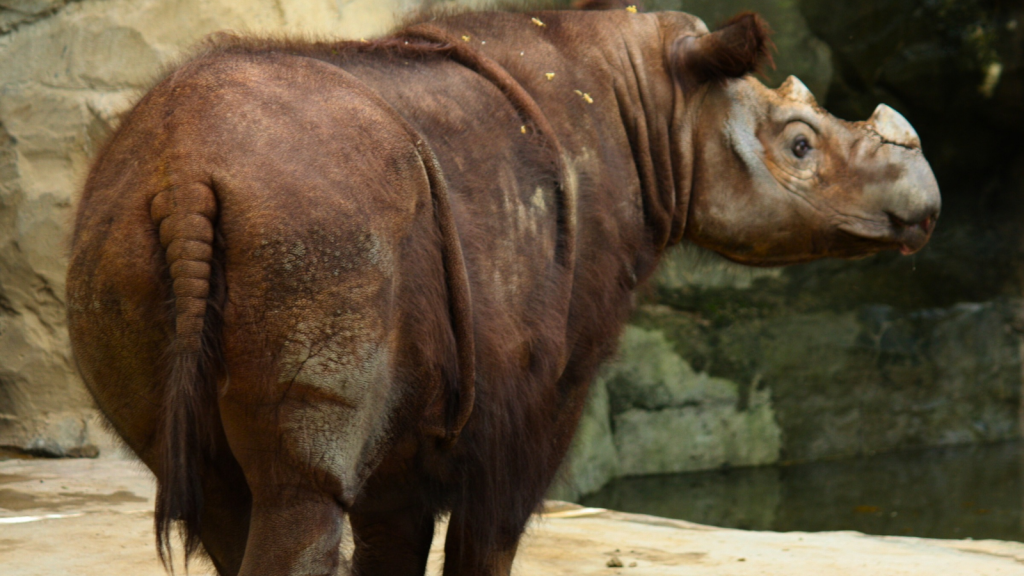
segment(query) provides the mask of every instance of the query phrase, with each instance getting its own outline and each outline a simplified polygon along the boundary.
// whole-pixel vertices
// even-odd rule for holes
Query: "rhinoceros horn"
[[[815,98],[812,93],[801,80],[791,74],[776,91],[785,98],[814,105],[816,103]]]
[[[920,148],[921,144],[918,135],[910,123],[899,113],[885,104],[879,104],[872,115],[866,122],[884,141],[908,148]]]

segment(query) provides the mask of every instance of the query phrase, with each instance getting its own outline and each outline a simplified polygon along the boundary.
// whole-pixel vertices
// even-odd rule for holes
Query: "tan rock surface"
[[[10,0],[0,3],[0,443],[60,456],[95,444],[92,404],[75,372],[64,319],[65,235],[70,228],[74,195],[84,179],[92,153],[119,116],[166,67],[207,34],[222,29],[263,33],[334,37],[372,36],[388,29],[402,10],[418,3],[414,0],[141,0]]]
[[[1024,543],[992,541],[961,541],[869,536],[854,532],[808,533],[755,532],[709,527],[680,521],[552,503],[548,513],[532,522],[513,573],[534,576],[603,575],[771,576],[796,575],[831,576],[1007,576],[1024,575]],[[6,576],[50,574],[159,576],[165,574],[154,553],[152,526],[153,485],[149,474],[136,462],[109,457],[92,460],[11,460],[0,462],[0,563]],[[429,573],[439,573],[444,538],[435,539]],[[211,574],[205,567],[191,567],[190,574]],[[620,559],[622,567],[607,566],[613,557]]]

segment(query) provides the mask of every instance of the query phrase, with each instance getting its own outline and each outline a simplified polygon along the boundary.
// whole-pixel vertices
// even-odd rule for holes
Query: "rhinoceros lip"
[[[927,243],[930,237],[930,231],[926,231],[916,228],[901,228],[891,225],[888,219],[862,219],[858,218],[856,223],[845,223],[838,228],[843,232],[859,239],[874,244],[875,252],[887,250],[897,250],[903,255],[913,254],[921,250]]]

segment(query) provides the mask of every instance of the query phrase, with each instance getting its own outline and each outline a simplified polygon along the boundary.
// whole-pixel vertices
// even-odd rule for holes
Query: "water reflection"
[[[936,538],[1024,540],[1024,443],[1015,442],[989,445],[958,447],[889,454],[841,461],[787,466],[620,479],[582,500],[585,505],[677,518],[705,524],[748,529],[784,531],[818,531],[851,530],[883,535],[907,535]]]

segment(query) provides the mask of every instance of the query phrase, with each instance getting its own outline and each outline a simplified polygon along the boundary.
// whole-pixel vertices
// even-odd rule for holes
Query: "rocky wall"
[[[1021,430],[1022,255],[1021,224],[1024,214],[1024,4],[990,0],[734,1],[654,0],[658,7],[690,10],[712,23],[741,8],[761,11],[778,31],[777,69],[767,74],[767,83],[777,83],[788,72],[796,70],[830,111],[851,121],[867,118],[880,101],[898,109],[918,129],[942,190],[944,209],[931,244],[912,258],[887,253],[855,262],[825,261],[779,270],[750,270],[688,246],[671,253],[641,301],[623,343],[623,351],[597,387],[559,495],[565,498],[594,490],[610,477],[660,471],[688,471],[750,464],[752,446],[759,462],[799,462],[913,448],[1020,438]],[[653,356],[655,365],[688,367],[659,372],[678,383],[660,386],[669,391],[697,377],[724,383],[681,408],[670,404],[614,403],[610,398],[632,398],[638,381],[624,385],[623,374],[639,374]],[[709,447],[698,431],[713,429],[705,419],[723,406],[725,381],[737,392],[733,411]],[[751,435],[740,450],[729,435],[739,430]],[[687,458],[701,443],[705,460]],[[647,446],[666,446],[660,453],[647,452]]]
[[[842,307],[815,298],[814,290],[798,286],[790,274],[780,271],[752,271],[690,246],[673,253],[624,333],[619,355],[596,382],[563,481],[554,494],[571,499],[593,491],[615,477],[842,458],[904,449],[1006,440],[1020,437],[1022,372],[1021,353],[1024,300],[1003,298],[981,303],[960,303],[945,307],[904,310],[882,303]]]
[[[1019,352],[1021,249],[1018,227],[1024,167],[1021,143],[1021,30],[1015,13],[1003,4],[974,1],[829,2],[809,0],[653,0],[648,9],[687,9],[714,25],[740,9],[760,10],[776,30],[776,68],[765,73],[769,85],[797,73],[826,105],[847,119],[865,118],[880,100],[904,112],[919,128],[942,184],[946,208],[933,244],[911,259],[885,255],[858,262],[825,262],[782,270],[751,270],[688,247],[674,250],[641,301],[618,358],[595,385],[562,488],[566,496],[593,491],[611,477],[829,458],[909,447],[1005,439],[1018,436],[1021,381]],[[0,444],[52,455],[90,455],[100,436],[91,402],[75,374],[64,323],[65,234],[69,227],[73,198],[95,150],[123,110],[182,52],[207,34],[218,29],[356,37],[382,32],[415,0],[250,0],[0,0]]]
[[[0,444],[50,455],[93,455],[102,437],[90,399],[75,372],[65,325],[64,281],[66,262],[65,236],[69,230],[74,196],[84,179],[91,156],[119,116],[182,52],[211,32],[223,29],[272,33],[358,37],[383,32],[406,5],[406,0],[134,0],[1,0],[0,5]]]

